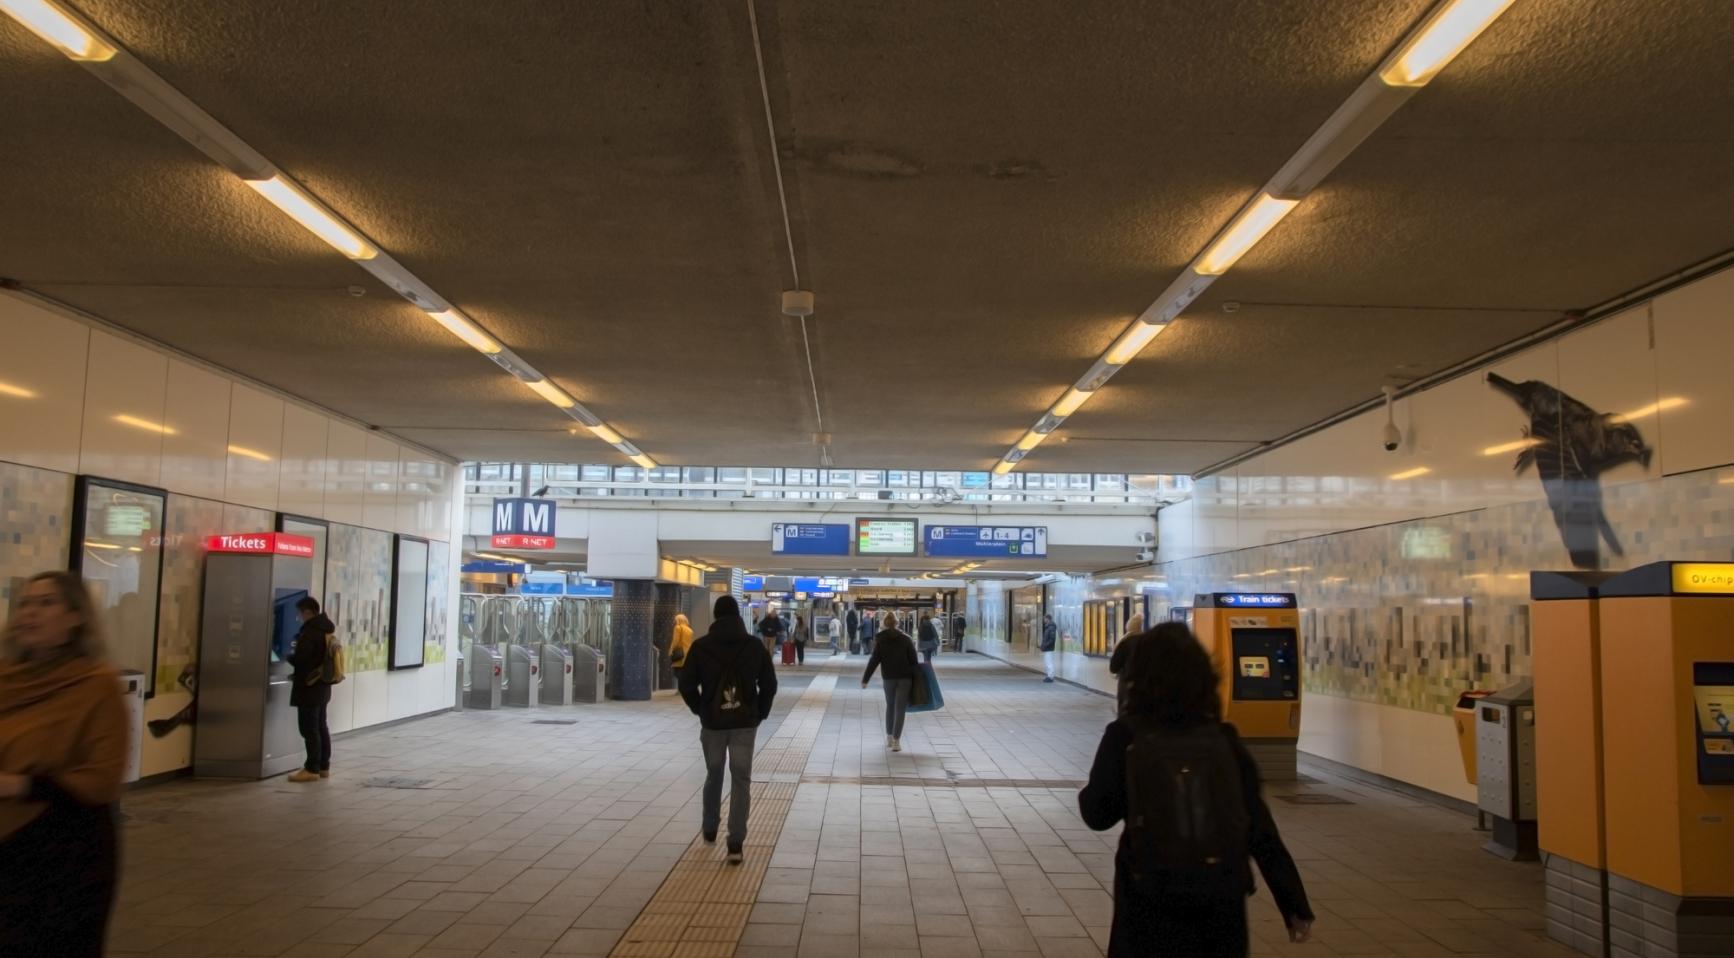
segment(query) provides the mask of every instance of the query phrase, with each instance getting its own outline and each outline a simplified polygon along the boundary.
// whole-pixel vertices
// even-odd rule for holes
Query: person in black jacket
[[[726,758],[732,781],[727,841],[727,859],[730,864],[741,864],[751,797],[752,762],[757,726],[770,715],[778,685],[770,654],[748,631],[734,596],[723,595],[714,603],[714,621],[706,634],[693,642],[679,675],[679,692],[691,711],[701,719],[700,739],[707,771],[702,797],[702,834],[707,845],[715,842],[720,823],[722,776]]]
[[[330,636],[335,634],[335,624],[321,611],[318,601],[308,595],[295,604],[302,622],[289,658],[292,668],[290,704],[297,709],[299,731],[304,740],[307,757],[304,767],[288,776],[289,781],[303,783],[330,778],[331,741],[326,717],[332,690],[327,678]]]
[[[1236,767],[1226,780],[1236,782],[1245,807],[1245,851],[1258,865],[1295,943],[1307,941],[1314,918],[1297,868],[1262,797],[1258,768],[1230,725],[1222,721],[1217,676],[1206,651],[1184,624],[1171,622],[1139,635],[1137,652],[1129,664],[1132,671],[1127,712],[1106,727],[1086,786],[1079,794],[1080,815],[1088,826],[1101,832],[1131,818],[1128,799],[1128,763],[1141,760],[1128,747],[1151,736],[1196,737],[1202,729],[1219,728]],[[1231,865],[1237,886],[1202,896],[1157,895],[1133,877],[1143,872],[1130,826],[1121,836],[1115,864],[1115,905],[1107,958],[1140,958],[1144,956],[1243,958],[1250,948],[1244,898],[1253,892],[1252,870],[1244,859]]]
[[[1047,683],[1055,682],[1056,663],[1058,642],[1058,628],[1052,614],[1044,614],[1039,648],[1042,654],[1045,676],[1043,681]]]
[[[785,626],[779,614],[768,604],[764,615],[758,622],[757,629],[767,651],[774,658],[778,652],[778,647],[785,631]]]
[[[883,626],[876,632],[872,653],[862,680],[862,687],[866,688],[875,671],[883,667],[882,681],[886,702],[887,747],[892,751],[901,751],[900,740],[914,683],[920,676],[920,665],[914,644],[910,637],[896,627],[896,614],[888,611],[883,614]]]
[[[856,608],[852,604],[846,613],[845,621],[849,651],[851,655],[859,653],[860,648],[860,640],[859,636],[860,624],[860,616]]]
[[[932,616],[923,615],[920,619],[918,630],[918,649],[924,662],[931,664],[933,655],[940,649],[940,635]]]

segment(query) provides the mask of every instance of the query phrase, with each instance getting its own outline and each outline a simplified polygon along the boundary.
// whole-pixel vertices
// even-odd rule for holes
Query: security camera
[[[1138,562],[1150,562],[1154,560],[1155,554],[1154,550],[1145,549],[1140,551],[1135,555]]]
[[[1382,446],[1387,453],[1397,451],[1402,443],[1403,437],[1401,431],[1394,422],[1394,402],[1396,390],[1394,386],[1386,385],[1383,389],[1387,419],[1382,431]]]

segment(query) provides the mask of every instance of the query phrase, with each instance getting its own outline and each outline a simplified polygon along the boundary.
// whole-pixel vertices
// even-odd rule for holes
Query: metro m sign
[[[501,498],[493,501],[492,544],[493,548],[548,550],[554,549],[556,542],[556,506],[551,500],[531,498]]]

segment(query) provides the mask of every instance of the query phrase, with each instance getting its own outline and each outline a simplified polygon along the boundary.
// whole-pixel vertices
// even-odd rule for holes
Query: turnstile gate
[[[572,688],[574,701],[589,704],[604,702],[606,686],[606,659],[601,653],[587,646],[577,646],[572,649]]]
[[[511,707],[531,707],[538,704],[540,679],[538,659],[530,646],[515,644],[508,648],[507,667],[507,681],[503,698],[504,705]]]
[[[566,649],[554,644],[543,644],[540,648],[540,703],[544,705],[569,705],[573,703],[573,666],[571,653]]]
[[[476,643],[471,646],[469,663],[470,669],[470,682],[467,700],[468,708],[488,710],[498,709],[502,703],[503,668],[500,654],[497,647]]]

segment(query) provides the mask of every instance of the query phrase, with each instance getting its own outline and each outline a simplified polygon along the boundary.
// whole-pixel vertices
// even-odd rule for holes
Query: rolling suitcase
[[[792,665],[795,661],[795,646],[793,642],[784,641],[781,645],[781,661],[783,665]]]

